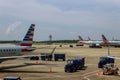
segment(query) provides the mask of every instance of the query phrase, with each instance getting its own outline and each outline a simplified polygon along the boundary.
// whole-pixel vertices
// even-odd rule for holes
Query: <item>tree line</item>
[[[33,45],[35,42],[35,44],[40,43],[47,43],[45,44],[54,43],[77,43],[79,41],[77,40],[55,40],[51,41],[33,41]],[[15,44],[21,41],[14,40],[12,41],[0,41],[0,43],[10,43]]]

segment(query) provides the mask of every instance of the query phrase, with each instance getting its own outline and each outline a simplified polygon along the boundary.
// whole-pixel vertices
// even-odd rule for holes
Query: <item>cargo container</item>
[[[57,54],[59,53],[55,53],[54,56],[54,60],[57,61],[62,59],[64,62],[66,57],[65,56],[65,54],[61,53]]]
[[[46,61],[44,60],[51,61],[52,59],[52,54],[48,53],[41,53],[41,60]]]

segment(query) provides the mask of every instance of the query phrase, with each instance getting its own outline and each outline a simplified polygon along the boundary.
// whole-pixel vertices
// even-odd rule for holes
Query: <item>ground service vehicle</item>
[[[103,66],[102,71],[103,69],[103,75],[117,75],[118,73],[118,69],[119,71],[118,67],[115,66],[117,65],[115,65],[111,63],[112,64],[107,64]]]
[[[44,60],[51,61],[52,59],[52,54],[48,53],[41,53],[41,60],[46,61]]]
[[[63,59],[61,60],[65,61],[65,57],[66,59],[65,54],[62,54],[58,53],[60,54],[55,53],[54,56],[54,60],[57,61],[60,59]]]
[[[89,47],[92,48],[101,48],[103,47],[99,44],[90,44]]]
[[[75,58],[67,61],[67,63],[64,68],[65,70],[65,72],[76,72],[76,71],[81,69],[84,68],[85,60],[84,56],[83,58],[79,57],[80,58]]]
[[[6,76],[8,77],[4,77],[3,80],[23,80],[19,77],[21,76]]]
[[[52,53],[41,53],[41,60],[46,61],[44,60],[51,61],[52,61],[54,50],[55,52],[56,47],[54,47],[52,51],[50,52]]]
[[[113,63],[116,61],[112,58],[106,57],[100,57],[100,60],[98,64],[98,68],[104,68],[102,67],[106,64]]]
[[[39,57],[37,56],[34,56],[30,57],[30,60],[39,60]]]
[[[70,48],[73,48],[73,45],[69,45]]]
[[[85,45],[78,43],[80,44],[76,44],[76,46],[83,46]]]

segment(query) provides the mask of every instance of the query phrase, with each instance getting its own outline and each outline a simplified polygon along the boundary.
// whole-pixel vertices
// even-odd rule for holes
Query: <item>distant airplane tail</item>
[[[33,38],[34,34],[35,24],[31,24],[31,25],[26,34],[23,40],[24,41],[22,41],[17,45],[24,46],[32,46]]]
[[[109,42],[106,37],[102,34],[102,37],[104,44],[109,44]]]
[[[79,34],[78,39],[79,39],[79,43],[84,43],[84,40],[83,39]]]
[[[88,41],[91,41],[91,39],[92,38],[88,37]]]

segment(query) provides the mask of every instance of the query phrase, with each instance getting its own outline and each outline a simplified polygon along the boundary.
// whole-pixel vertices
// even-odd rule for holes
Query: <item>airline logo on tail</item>
[[[31,24],[31,25],[24,38],[23,41],[21,41],[19,45],[22,46],[32,46],[33,38],[34,34],[35,24]]]
[[[104,44],[109,44],[109,42],[105,36],[103,34],[102,37]]]
[[[79,42],[80,43],[85,43],[82,37],[80,35],[78,36]]]

